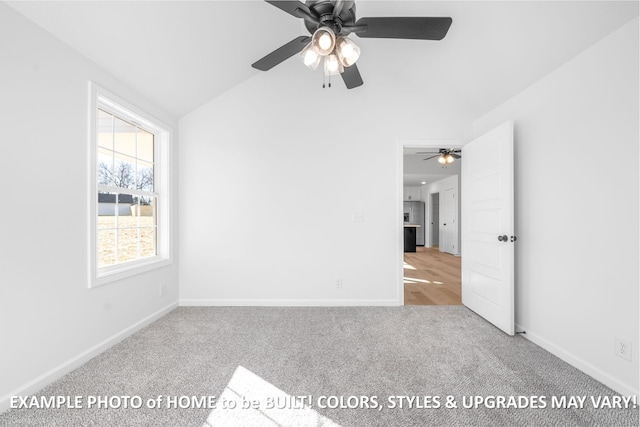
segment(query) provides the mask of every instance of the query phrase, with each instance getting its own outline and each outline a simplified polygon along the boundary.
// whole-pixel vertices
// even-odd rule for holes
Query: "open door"
[[[507,122],[462,147],[464,156],[461,166],[462,238],[461,246],[462,254],[461,264],[462,274],[462,303],[469,308],[508,334],[514,335],[514,243],[516,239],[514,229],[513,140],[513,122]]]

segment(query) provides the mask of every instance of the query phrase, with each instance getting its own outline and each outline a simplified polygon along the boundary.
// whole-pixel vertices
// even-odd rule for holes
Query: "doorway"
[[[403,158],[403,201],[409,196],[414,200],[424,201],[426,217],[424,223],[425,238],[424,246],[417,245],[416,252],[402,252],[403,277],[402,304],[409,305],[461,305],[461,259],[459,255],[458,228],[458,200],[460,169],[461,162],[457,159],[455,163],[444,165],[429,154],[418,154],[443,148],[460,148],[461,144],[449,140],[430,144],[402,145]],[[447,204],[447,195],[451,199]]]

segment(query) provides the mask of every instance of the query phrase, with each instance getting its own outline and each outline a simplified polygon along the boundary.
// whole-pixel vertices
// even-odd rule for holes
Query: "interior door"
[[[462,300],[463,304],[508,334],[514,335],[514,245],[515,239],[514,224],[513,147],[513,122],[507,122],[467,144],[463,148],[463,158],[461,166],[462,192],[462,257],[461,261],[462,275]]]
[[[457,239],[457,229],[458,225],[456,219],[457,207],[455,190],[453,189],[447,189],[444,193],[444,213],[442,222],[443,224],[444,244],[441,248],[442,251],[452,254],[456,254],[456,250],[455,246]]]
[[[440,222],[439,217],[439,193],[432,193],[431,196],[431,223],[430,225],[431,247],[440,247],[439,231],[439,227]]]

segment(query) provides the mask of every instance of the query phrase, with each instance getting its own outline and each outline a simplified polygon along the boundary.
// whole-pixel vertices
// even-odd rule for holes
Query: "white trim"
[[[396,155],[396,212],[395,216],[398,220],[396,227],[396,243],[397,271],[399,271],[398,282],[396,289],[397,301],[398,305],[403,306],[405,297],[404,292],[404,231],[403,208],[403,198],[404,188],[403,184],[404,174],[404,145],[401,140],[397,140]]]
[[[537,345],[574,367],[614,390],[624,396],[636,396],[640,397],[640,389],[635,389],[630,385],[623,382],[615,378],[574,354],[565,350],[557,345],[549,341],[530,329],[516,323],[515,327],[517,331],[526,331],[526,333],[520,335]]]
[[[0,398],[0,413],[7,411],[10,407],[10,402],[11,396],[23,396],[32,395],[48,385],[74,370],[102,352],[115,345],[144,327],[145,327],[167,314],[178,306],[177,302],[174,302],[161,309],[119,332],[52,369],[35,378],[17,389]]]
[[[338,306],[342,307],[355,306],[399,306],[398,301],[394,299],[382,300],[324,300],[292,299],[179,299],[179,306],[249,306],[254,307],[258,306],[271,307],[277,306],[296,307],[331,307]]]
[[[171,178],[173,129],[163,122],[93,82],[89,80],[88,115],[88,139],[89,143],[88,158],[88,199],[89,203],[88,212],[88,287],[93,288],[168,265],[173,262],[173,243],[171,225]],[[119,264],[113,268],[98,269],[97,264],[96,241],[97,227],[96,220],[97,194],[98,188],[111,188],[98,185],[96,165],[97,151],[96,118],[98,106],[156,135],[157,139],[154,149],[154,169],[159,176],[154,181],[154,192],[149,192],[125,189],[113,189],[116,191],[129,194],[146,195],[157,197],[158,201],[157,214],[157,256]]]
[[[155,197],[159,197],[161,193],[141,190],[111,186],[104,185],[98,184],[98,190],[111,193],[129,194],[134,195],[140,196]]]
[[[100,273],[100,276],[95,281],[93,287],[100,286],[115,281],[120,280],[140,274],[173,264],[171,260],[156,256],[144,259],[136,260],[111,267],[103,268],[104,272]]]

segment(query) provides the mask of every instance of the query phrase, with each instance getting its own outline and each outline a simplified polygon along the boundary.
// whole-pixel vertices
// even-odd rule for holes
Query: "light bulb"
[[[360,55],[360,49],[353,41],[346,37],[339,37],[336,43],[337,48],[336,49],[337,53],[342,64],[347,67],[353,65],[358,59]]]
[[[438,162],[443,165],[447,163],[446,160],[445,156],[441,156],[439,157],[438,158]]]
[[[455,161],[454,157],[450,154],[447,154],[445,157],[446,163],[449,164],[454,162]]]
[[[345,70],[335,54],[331,54],[325,57],[324,66],[324,73],[328,76],[337,74],[341,73]]]
[[[315,50],[313,45],[310,42],[301,52],[300,56],[304,64],[311,69],[315,70],[319,64],[321,58]]]
[[[318,55],[324,56],[328,55],[333,52],[335,45],[336,38],[334,32],[331,28],[327,27],[322,27],[317,29],[313,35],[311,43],[314,47]]]
[[[332,44],[332,40],[329,34],[325,33],[322,33],[318,40],[318,44],[321,49],[326,50],[330,48]]]
[[[304,65],[309,66],[315,62],[319,57],[319,55],[313,50],[311,49],[305,53],[304,60]]]

